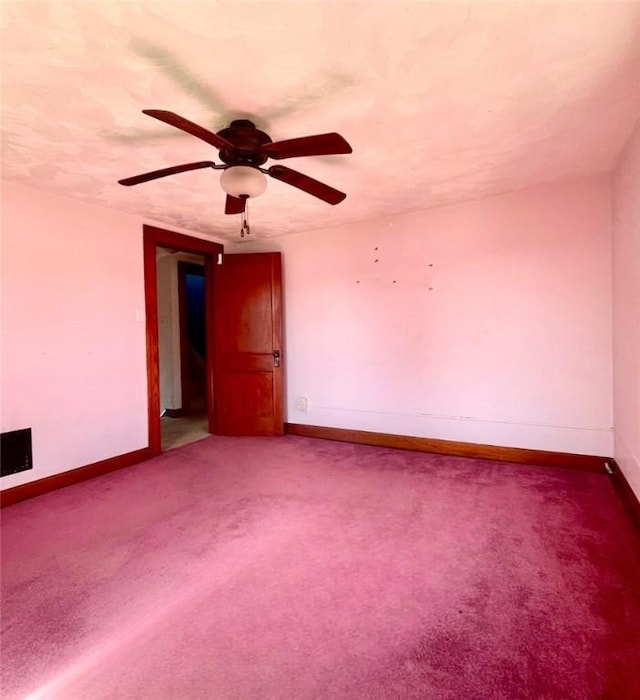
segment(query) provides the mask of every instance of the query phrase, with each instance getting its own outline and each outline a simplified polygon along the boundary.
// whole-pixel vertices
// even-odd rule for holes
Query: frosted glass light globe
[[[220,179],[220,183],[223,190],[228,194],[237,198],[251,198],[256,197],[263,193],[266,189],[267,183],[266,178],[260,171],[253,167],[245,166],[232,166],[224,170]]]

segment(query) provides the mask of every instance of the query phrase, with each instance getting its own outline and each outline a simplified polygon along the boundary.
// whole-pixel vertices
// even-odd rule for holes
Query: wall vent
[[[32,469],[33,465],[32,460],[32,441],[31,428],[24,429],[7,432],[0,434],[0,454],[1,476],[5,476],[27,470]]]

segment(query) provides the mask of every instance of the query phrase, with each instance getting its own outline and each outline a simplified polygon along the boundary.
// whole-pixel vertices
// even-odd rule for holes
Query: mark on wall
[[[405,281],[405,286],[412,288],[421,288],[430,291],[434,291],[433,281],[434,263],[427,263],[426,273],[422,279]],[[392,275],[382,277],[377,275],[368,274],[366,279],[359,278],[354,281],[359,285],[363,282],[384,285],[388,284],[397,285],[400,281],[396,276],[395,280]],[[378,256],[372,258],[372,264],[385,263],[379,251],[379,246],[374,246],[373,253]],[[402,258],[398,262],[400,269],[405,269]],[[364,273],[369,273],[365,269]]]

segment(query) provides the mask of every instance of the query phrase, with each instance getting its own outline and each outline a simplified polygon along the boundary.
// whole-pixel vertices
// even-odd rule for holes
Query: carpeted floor
[[[210,438],[170,451],[151,461],[9,507],[2,512],[3,698],[232,700],[383,699],[478,700],[482,699],[623,700],[640,697],[640,565],[638,538],[606,475],[452,458],[287,436],[280,438]]]

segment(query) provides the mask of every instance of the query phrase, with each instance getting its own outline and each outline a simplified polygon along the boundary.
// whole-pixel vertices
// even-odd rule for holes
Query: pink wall
[[[2,431],[32,427],[34,470],[2,478],[2,489],[144,447],[147,443],[147,405],[142,244],[142,221],[134,217],[13,184],[3,183],[2,200]]]
[[[284,251],[287,340],[288,421],[513,446],[607,455],[612,453],[611,282],[609,189],[606,181],[592,180],[580,183],[550,186],[465,204],[236,246],[240,252],[263,248]],[[147,440],[142,224],[141,219],[7,182],[2,192],[2,431],[32,426],[35,469],[2,479],[2,489],[144,447]],[[299,396],[309,397],[310,412],[296,411],[294,401]]]
[[[519,447],[608,455],[612,454],[612,402],[610,210],[608,183],[604,179],[543,187],[454,206],[235,246],[238,252],[261,249],[284,251],[287,343],[288,421]],[[309,397],[309,412],[295,410],[296,397]],[[254,220],[255,233],[259,236],[259,222]]]
[[[614,366],[614,456],[640,499],[640,120],[614,174],[613,185],[613,341]]]

